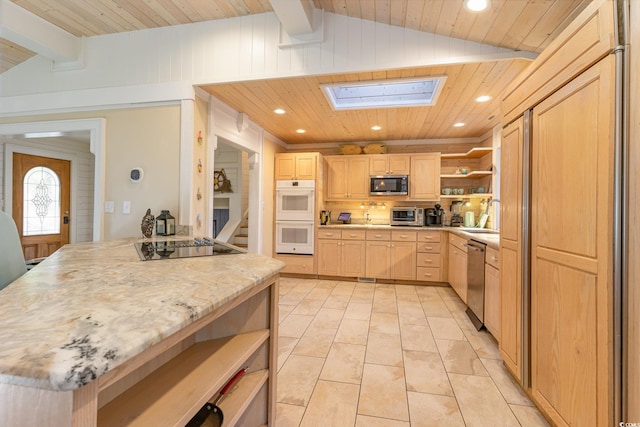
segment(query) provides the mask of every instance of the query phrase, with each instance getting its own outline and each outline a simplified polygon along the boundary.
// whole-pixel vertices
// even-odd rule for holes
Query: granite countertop
[[[389,230],[408,230],[419,231],[434,230],[447,231],[459,235],[463,237],[480,241],[497,250],[499,249],[499,233],[495,230],[486,230],[486,232],[478,232],[482,229],[477,229],[462,227],[453,227],[445,226],[439,227],[431,226],[427,227],[415,226],[392,226],[388,224],[328,224],[319,226],[320,229],[329,228],[341,229],[356,228],[368,229]]]
[[[0,292],[0,382],[54,390],[72,390],[86,384],[257,285],[284,267],[282,262],[265,256],[249,253],[141,262],[134,247],[135,238],[115,241],[66,245]]]

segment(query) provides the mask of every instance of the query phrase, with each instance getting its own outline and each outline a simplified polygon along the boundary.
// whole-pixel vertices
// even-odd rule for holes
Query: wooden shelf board
[[[224,415],[224,424],[231,426],[236,425],[240,418],[267,380],[269,375],[268,370],[266,369],[246,374],[238,383],[238,389],[233,388],[222,401],[219,405]]]
[[[439,197],[449,199],[472,198],[483,198],[492,197],[492,194],[488,193],[475,193],[473,194],[453,195],[442,195]]]
[[[196,343],[110,402],[98,411],[98,426],[128,426],[185,425],[197,412],[244,364],[249,357],[269,338],[269,330],[265,329],[218,339]]]
[[[480,158],[493,151],[493,147],[476,147],[471,149],[465,153],[448,153],[450,154],[445,153],[441,154],[441,159],[465,159]]]
[[[492,171],[472,171],[467,174],[463,175],[464,174],[446,174],[440,175],[441,180],[442,179],[462,179],[479,178],[483,177],[490,176],[492,175]]]

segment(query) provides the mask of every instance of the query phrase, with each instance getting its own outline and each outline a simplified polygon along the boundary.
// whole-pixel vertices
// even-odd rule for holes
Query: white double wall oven
[[[283,254],[307,254],[312,255],[314,251],[315,192],[315,180],[277,180],[276,185],[276,253]]]

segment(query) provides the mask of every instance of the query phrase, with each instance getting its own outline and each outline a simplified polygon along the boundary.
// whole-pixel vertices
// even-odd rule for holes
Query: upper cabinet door
[[[427,200],[438,200],[440,197],[440,168],[441,164],[440,153],[432,153],[428,154],[411,155],[411,160],[409,185],[410,199]]]
[[[394,175],[410,175],[410,160],[411,156],[402,154],[392,154],[388,156],[389,162],[389,174]]]
[[[297,153],[296,158],[296,179],[301,180],[316,180],[316,167],[317,163],[318,153]]]
[[[407,154],[381,154],[377,155],[372,155],[368,156],[370,159],[370,175],[409,175],[410,171],[410,160],[411,156]]]
[[[352,156],[346,155],[340,156],[329,156],[325,158],[326,162],[326,196],[327,200],[345,199],[366,200],[369,196],[369,156],[357,155]]]
[[[381,154],[376,155],[370,155],[370,175],[377,175],[375,176],[383,175],[387,175],[389,167],[389,164],[387,155]]]
[[[275,180],[291,180],[295,179],[296,171],[296,155],[292,153],[281,153],[275,155]]]
[[[278,153],[275,157],[275,180],[316,180],[316,169],[318,153]]]
[[[370,183],[369,172],[369,158],[362,156],[354,156],[349,160],[348,169],[349,170],[347,179],[348,191],[348,198],[361,200],[369,198],[369,190]]]
[[[347,182],[348,166],[348,158],[345,156],[334,156],[325,158],[326,166],[326,199],[346,199],[348,196]]]

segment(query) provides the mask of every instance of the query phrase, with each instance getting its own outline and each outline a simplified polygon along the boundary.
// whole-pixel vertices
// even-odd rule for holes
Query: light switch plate
[[[104,210],[105,208],[105,213],[114,213],[115,206],[113,201],[105,201],[105,205]]]
[[[123,202],[122,213],[125,214],[130,214],[131,212],[131,202],[129,201],[125,201]]]

